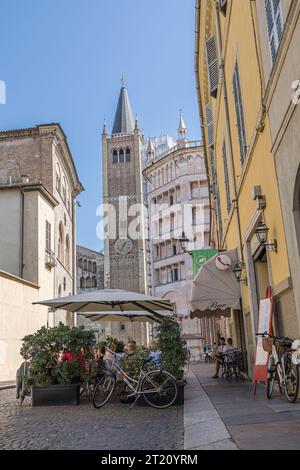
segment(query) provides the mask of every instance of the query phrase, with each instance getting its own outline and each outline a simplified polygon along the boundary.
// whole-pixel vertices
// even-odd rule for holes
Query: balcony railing
[[[57,264],[56,260],[56,256],[55,253],[50,250],[45,250],[45,265],[48,267],[52,268],[56,266]]]
[[[159,155],[159,157],[157,158],[157,162],[158,161],[175,152],[179,150],[183,150],[185,149],[201,147],[202,145],[202,141],[196,140],[198,141],[193,141],[185,142],[181,144],[177,144],[169,149],[165,152]]]

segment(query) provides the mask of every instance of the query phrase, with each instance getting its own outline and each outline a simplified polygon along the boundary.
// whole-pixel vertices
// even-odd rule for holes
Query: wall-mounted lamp
[[[190,241],[187,237],[184,231],[183,230],[181,237],[178,239],[180,243],[182,249],[184,253],[188,253],[191,254],[188,250],[188,245],[190,242]]]
[[[238,261],[236,265],[233,269],[233,272],[237,281],[238,282],[242,282],[246,284],[247,284],[247,278],[242,278],[242,272],[245,266],[243,262],[242,261]]]
[[[270,252],[274,252],[276,253],[278,252],[278,248],[277,241],[276,239],[268,241],[268,235],[269,229],[265,223],[261,222],[260,223],[257,228],[255,233],[258,240],[261,246],[265,246]]]

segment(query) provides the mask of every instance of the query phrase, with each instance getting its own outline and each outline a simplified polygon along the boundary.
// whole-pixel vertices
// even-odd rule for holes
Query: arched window
[[[128,164],[131,160],[131,153],[129,148],[127,148],[126,151],[126,161]]]
[[[67,191],[67,199],[66,203],[68,212],[70,213],[71,205],[71,201],[70,192],[68,188]]]
[[[85,288],[85,281],[84,277],[81,277],[80,280],[80,288],[83,289]]]
[[[95,261],[93,264],[93,273],[97,273],[97,265]]]
[[[161,180],[160,171],[158,171],[158,180],[157,182],[158,188],[161,184]]]
[[[88,276],[86,279],[86,288],[91,288],[91,278]]]
[[[122,148],[119,152],[119,163],[124,163],[124,151]]]
[[[165,182],[165,171],[163,167],[162,169],[162,183],[164,186]]]
[[[66,203],[66,180],[65,176],[63,176],[62,191],[62,197],[64,202]]]
[[[61,285],[59,285],[58,290],[58,297],[61,297],[62,295],[62,289]]]
[[[70,245],[69,236],[68,234],[66,238],[65,253],[65,266],[67,270],[70,270]]]
[[[157,182],[156,173],[154,173],[153,176],[153,180],[154,190],[157,186]]]
[[[87,261],[88,260],[84,259],[84,270],[87,271]]]
[[[79,267],[82,268],[83,268],[83,259],[81,258],[79,258]]]
[[[59,261],[63,264],[64,260],[64,234],[63,225],[61,221],[59,225],[58,244],[58,257]]]
[[[93,288],[97,288],[97,278],[94,276],[92,279],[92,286]]]
[[[175,177],[174,163],[171,163],[171,179],[173,180]]]
[[[115,150],[113,152],[113,164],[117,164],[118,162],[118,152],[119,151]]]
[[[57,162],[56,167],[56,188],[59,193],[61,193],[61,173],[60,166]]]
[[[91,272],[92,272],[92,262],[90,259],[88,262],[88,271]]]

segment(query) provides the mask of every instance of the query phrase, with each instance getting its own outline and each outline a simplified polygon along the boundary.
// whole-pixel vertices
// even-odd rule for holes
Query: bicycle
[[[300,361],[298,349],[293,349],[293,340],[287,337],[273,336],[267,333],[257,334],[257,336],[262,336],[262,344],[265,351],[269,353],[267,372],[267,398],[271,399],[273,394],[275,379],[278,383],[280,391],[284,389],[285,396],[288,402],[293,403],[297,400],[299,389],[299,367]]]
[[[115,389],[117,382],[121,381],[126,384],[129,391],[127,394],[127,399],[135,398],[130,408],[130,410],[134,405],[142,395],[147,404],[154,408],[163,409],[170,407],[175,401],[178,393],[176,379],[168,372],[160,369],[144,373],[142,365],[139,376],[137,380],[127,374],[122,368],[122,356],[108,349],[107,351],[111,357],[110,364],[106,362],[103,374],[94,391],[93,398],[93,406],[98,409],[107,404]],[[146,361],[145,357],[143,365]]]

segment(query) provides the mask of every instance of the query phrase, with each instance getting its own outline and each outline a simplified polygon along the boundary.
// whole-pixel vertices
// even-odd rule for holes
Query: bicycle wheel
[[[175,401],[177,397],[178,390],[177,389],[176,379],[169,373],[164,371],[150,371],[144,378],[141,384],[141,391],[143,394],[144,400],[152,407],[161,409],[170,407]]]
[[[226,362],[225,365],[226,380],[229,382],[231,382],[233,373],[232,363],[228,362]]]
[[[273,391],[274,387],[276,371],[275,370],[274,360],[272,355],[269,356],[268,364],[267,383],[267,398],[270,399],[272,398]]]
[[[284,390],[286,398],[288,402],[293,403],[297,400],[299,388],[299,370],[298,366],[293,363],[292,356],[290,353],[287,353],[284,358],[285,368],[285,379]]]
[[[98,409],[105,405],[107,403],[111,396],[114,390],[115,386],[115,378],[112,376],[108,376],[104,375],[100,380],[96,386],[96,387],[93,394],[93,406]]]

